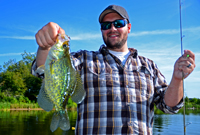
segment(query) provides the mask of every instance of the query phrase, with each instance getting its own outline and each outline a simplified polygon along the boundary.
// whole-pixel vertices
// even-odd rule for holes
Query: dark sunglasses
[[[122,28],[123,27],[128,23],[127,20],[123,19],[119,19],[121,20],[116,20],[112,22],[102,22],[101,24],[101,28],[102,30],[106,30],[110,29],[112,24],[113,24],[115,28]]]

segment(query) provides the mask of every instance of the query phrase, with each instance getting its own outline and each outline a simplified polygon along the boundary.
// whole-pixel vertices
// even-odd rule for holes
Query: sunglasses
[[[112,22],[103,22],[99,24],[101,24],[101,28],[102,30],[106,30],[110,29],[112,24],[113,24],[115,28],[122,28],[123,27],[128,23],[127,20],[123,19],[119,19],[121,20],[116,20]]]

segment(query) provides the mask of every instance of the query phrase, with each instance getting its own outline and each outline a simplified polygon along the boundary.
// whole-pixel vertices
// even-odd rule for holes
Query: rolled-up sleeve
[[[180,108],[181,109],[182,108],[184,104],[183,103],[183,98],[176,106],[172,107],[167,106],[164,100],[164,97],[166,92],[168,88],[168,86],[166,82],[165,78],[158,69],[156,65],[156,71],[154,73],[155,76],[154,81],[154,87],[155,91],[154,96],[154,102],[156,105],[156,107],[165,113],[174,114],[178,112]]]

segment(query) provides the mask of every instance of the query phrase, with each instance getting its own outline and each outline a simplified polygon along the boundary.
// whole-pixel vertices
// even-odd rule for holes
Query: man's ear
[[[126,24],[128,25],[128,33],[132,32],[131,31],[131,23]]]

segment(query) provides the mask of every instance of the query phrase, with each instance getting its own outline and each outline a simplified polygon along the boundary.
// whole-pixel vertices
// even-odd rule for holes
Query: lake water
[[[53,133],[51,132],[49,127],[53,113],[53,111],[51,112],[39,111],[0,111],[0,135],[53,135],[73,135],[75,131],[71,130],[67,131],[69,132],[64,132],[60,129],[58,129]],[[180,112],[179,114],[171,115],[161,114],[163,115],[155,115],[154,122],[154,135],[182,135],[184,134],[183,127],[183,116]],[[186,123],[193,123],[189,125],[188,125],[186,129],[186,131],[187,135],[200,135],[200,111],[194,111],[190,110],[190,112],[187,112],[186,119]],[[77,111],[72,111],[68,112],[70,118],[70,122],[72,127],[75,127],[75,122],[77,113],[75,112]]]

